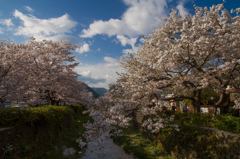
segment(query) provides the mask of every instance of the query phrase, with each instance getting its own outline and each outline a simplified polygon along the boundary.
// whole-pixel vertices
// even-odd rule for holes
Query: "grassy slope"
[[[114,142],[117,144],[121,145],[125,151],[126,152],[130,154],[132,154],[139,159],[159,159],[159,157],[162,157],[162,159],[169,159],[169,155],[167,154],[166,153],[160,143],[153,142],[146,137],[146,136],[141,133],[134,131],[134,130],[132,126],[128,127],[130,128],[124,129],[123,130],[124,136],[122,136],[114,137]]]
[[[170,128],[166,128],[162,130],[159,134],[155,135],[148,133],[148,137],[140,131],[140,134],[134,131],[133,127],[129,127],[128,129],[123,129],[124,136],[114,138],[115,143],[121,145],[127,153],[131,153],[135,156],[140,159],[149,159],[170,158],[175,156],[177,158],[181,158],[185,156],[185,158],[191,158],[202,156],[211,156],[220,157],[217,155],[228,157],[235,157],[238,155],[236,153],[239,143],[235,143],[235,140],[230,140],[229,137],[220,136],[216,136],[210,132],[200,128],[201,126],[205,126],[219,128],[226,131],[237,133],[239,133],[240,123],[239,117],[233,117],[229,115],[218,116],[213,120],[212,116],[207,114],[198,115],[194,114],[188,114],[175,114],[176,116],[174,122],[180,126],[180,132],[177,132]],[[229,143],[226,147],[226,143],[222,145],[223,140]]]
[[[84,130],[84,128],[82,124],[93,120],[87,115],[82,114],[83,109],[80,110],[74,110],[74,113],[69,117],[70,121],[67,125],[65,117],[60,121],[54,121],[52,124],[51,121],[46,123],[43,120],[42,122],[28,125],[15,126],[11,129],[0,132],[0,158],[3,159],[13,158],[16,159],[21,158],[28,159],[32,158],[33,159],[37,158],[42,159],[63,159],[64,157],[63,153],[64,149],[70,148],[74,148],[75,153],[66,158],[78,158],[82,155],[77,153],[81,150],[76,142],[76,139],[79,138]]]

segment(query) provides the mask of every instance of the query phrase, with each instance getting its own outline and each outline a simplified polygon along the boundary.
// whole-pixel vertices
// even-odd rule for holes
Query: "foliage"
[[[6,155],[2,150],[0,154],[0,158],[6,159],[11,158],[47,158],[45,159],[57,158],[61,159],[65,158],[63,153],[65,149],[69,148],[69,147],[73,148],[75,153],[68,157],[78,158],[82,155],[77,153],[82,150],[76,142],[76,138],[83,137],[82,135],[86,129],[84,128],[83,124],[93,120],[87,115],[83,115],[82,112],[86,109],[80,105],[73,106],[73,105],[67,106],[48,106],[30,107],[20,111],[19,108],[0,108],[0,116],[1,126],[12,126],[11,129],[0,132],[0,147],[2,147],[6,149],[8,144],[12,145],[12,150],[10,155]],[[2,119],[6,117],[10,119]],[[6,113],[4,117],[3,113]]]
[[[212,122],[212,126],[218,129],[226,131],[240,134],[240,117],[235,117],[231,115],[227,114],[225,115],[220,115],[216,116],[216,117],[213,123]]]
[[[225,135],[214,134],[213,132],[204,129],[203,127],[213,126],[216,120],[212,116],[212,114],[198,114],[176,113],[174,122],[179,125],[179,133],[172,128],[165,128],[161,129],[157,135],[152,135],[149,131],[147,134],[153,141],[157,141],[163,145],[165,151],[169,154],[173,154],[177,158],[206,158],[210,157],[220,158],[218,157],[226,158],[228,157],[233,158],[240,155],[237,150],[240,143],[233,137]]]
[[[76,115],[88,109],[86,109],[86,108],[79,104],[75,104],[77,105],[67,105],[67,107],[72,108],[70,109],[74,110],[75,114]]]
[[[218,101],[219,100],[219,96],[210,85],[206,87],[207,88],[202,89],[201,94],[202,98],[201,103],[204,105],[213,105],[214,103],[214,101]]]
[[[166,156],[162,159],[166,159],[168,158],[166,152],[160,144],[153,142],[147,138],[147,137],[140,133],[138,133],[135,131],[134,130],[132,125],[125,129],[123,129],[124,136],[117,136],[113,137],[113,141],[117,144],[121,145],[122,148],[123,146],[124,151],[130,154],[133,154],[136,158],[141,159],[158,159],[160,155],[161,156]]]
[[[65,106],[50,106],[44,105],[46,106],[34,107],[26,107],[23,111],[18,108],[0,108],[0,125],[1,127],[6,126],[34,126],[39,125],[45,123],[49,123],[53,124],[52,126],[56,125],[59,121],[64,120],[62,119],[66,116],[70,116],[70,118],[73,114],[73,110]]]
[[[22,150],[21,148],[22,153],[26,153],[30,151],[31,149],[31,145],[24,143],[22,143],[21,146]]]
[[[6,155],[10,155],[12,153],[13,149],[13,145],[8,144],[4,147],[6,148],[2,148],[3,154]]]
[[[136,133],[132,127],[123,130],[124,134],[123,136],[117,137],[115,138],[115,142],[119,143],[123,146],[124,150],[130,153],[133,153],[137,158],[142,155],[146,158],[158,158],[161,156],[171,156],[171,158],[189,158],[193,159],[198,158],[239,158],[240,155],[238,147],[240,146],[239,137],[230,136],[226,133],[225,135],[220,133],[215,133],[204,129],[203,127],[211,126],[215,125],[216,120],[223,120],[221,124],[223,127],[224,117],[218,116],[214,119],[211,114],[195,114],[179,113],[175,113],[175,119],[173,122],[179,125],[180,131],[176,131],[173,127],[166,127],[161,129],[158,134],[153,134],[152,132],[145,129],[145,131],[141,133]],[[146,149],[152,145],[154,145],[151,149],[155,151],[155,154]],[[172,111],[168,111],[164,113],[171,116],[173,113]],[[237,118],[232,117],[233,120],[237,120]]]

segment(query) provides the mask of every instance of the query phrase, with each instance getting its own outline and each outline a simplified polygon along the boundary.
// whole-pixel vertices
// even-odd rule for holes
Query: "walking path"
[[[99,138],[103,140],[99,142],[95,141],[88,143],[88,146],[86,151],[85,154],[82,159],[134,159],[134,157],[125,153],[123,149],[117,145],[113,143],[112,139],[111,139],[107,133],[105,133]]]

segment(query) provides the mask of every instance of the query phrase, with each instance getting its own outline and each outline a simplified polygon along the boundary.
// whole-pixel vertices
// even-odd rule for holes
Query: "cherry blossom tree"
[[[24,101],[32,105],[41,104],[51,104],[55,105],[62,101],[74,104],[83,102],[85,104],[93,98],[87,93],[85,84],[77,80],[78,74],[72,70],[79,64],[76,61],[76,56],[70,52],[78,47],[71,44],[66,41],[56,42],[49,40],[37,41],[32,37],[27,43],[23,44],[8,43],[7,41],[3,41],[0,46],[1,58],[0,66],[1,74],[1,82],[0,80],[1,90],[0,97],[2,101],[7,100]]]
[[[172,124],[175,116],[168,116],[164,115],[163,108],[169,106],[167,100],[180,98],[193,100],[195,111],[200,113],[200,107],[202,95],[201,91],[209,86],[220,96],[219,100],[215,102],[215,106],[217,107],[224,103],[227,95],[226,89],[231,85],[239,91],[239,70],[240,54],[239,50],[240,44],[240,17],[238,13],[240,9],[232,10],[232,16],[224,7],[222,3],[208,8],[195,7],[195,13],[193,16],[189,15],[182,17],[177,11],[173,9],[169,18],[164,18],[165,23],[160,24],[160,28],[154,30],[152,34],[144,38],[142,48],[135,54],[131,54],[122,57],[121,65],[127,72],[120,74],[118,81],[110,87],[109,91],[101,98],[97,100],[95,105],[89,109],[90,114],[96,117],[95,121],[86,125],[87,131],[85,135],[88,141],[105,131],[119,127],[128,127],[129,121],[133,120],[133,113],[140,112],[144,117],[142,123],[142,127],[154,133],[158,133],[160,129],[167,126],[172,127],[179,131],[178,125]],[[80,138],[78,141],[81,147],[86,145]],[[161,94],[174,94],[169,98]],[[122,134],[117,131],[116,134]]]
[[[142,48],[135,54],[129,54],[129,56],[123,56],[121,65],[126,71],[126,73],[122,73],[116,83],[111,86],[109,90],[101,100],[97,100],[95,105],[90,109],[90,113],[97,118],[94,123],[90,123],[86,126],[88,130],[86,134],[90,139],[107,129],[113,129],[118,126],[125,127],[129,126],[129,121],[133,119],[133,113],[140,112],[144,117],[142,123],[142,127],[154,133],[158,133],[161,128],[168,126],[173,127],[179,132],[178,126],[170,123],[174,120],[174,116],[165,118],[159,114],[163,111],[163,107],[167,107],[169,104],[166,100],[179,98],[192,100],[196,111],[200,112],[201,93],[202,89],[210,85],[220,96],[219,100],[214,104],[218,106],[225,102],[226,90],[228,85],[233,85],[239,83],[239,57],[240,37],[239,33],[240,17],[237,15],[233,18],[224,7],[222,3],[208,8],[195,7],[195,12],[194,16],[188,15],[182,18],[177,11],[173,9],[169,18],[164,18],[165,23],[160,24],[160,28],[154,30],[152,34],[144,38]],[[161,94],[175,94],[171,98],[167,98]],[[78,140],[81,145],[85,145],[82,140]],[[236,9],[231,12],[237,12],[240,10]]]
[[[182,18],[177,11],[173,9],[169,18],[163,18],[165,23],[160,24],[160,29],[155,29],[152,34],[144,38],[142,47],[136,54],[132,54],[128,57],[122,57],[122,66],[128,71],[123,76],[127,82],[123,82],[121,85],[130,91],[132,98],[141,99],[142,97],[153,96],[159,99],[164,99],[158,94],[174,93],[172,99],[176,98],[189,99],[193,101],[195,110],[200,113],[201,90],[209,85],[213,87],[216,92],[220,94],[220,98],[215,104],[216,108],[225,102],[226,95],[226,90],[229,85],[236,85],[235,88],[239,90],[239,85],[240,39],[240,17],[238,14],[240,9],[232,10],[231,13],[237,13],[234,17],[224,8],[223,4],[219,4],[208,8],[195,7],[195,12],[194,16],[188,15]]]
[[[29,89],[29,94],[33,94],[35,98],[30,98],[29,102],[44,102],[55,105],[61,100],[73,104],[82,104],[86,105],[90,102],[92,98],[89,94],[86,89],[86,85],[82,82],[78,81],[77,78],[79,75],[72,70],[79,64],[76,61],[76,56],[69,51],[76,49],[78,46],[70,44],[66,41],[57,42],[47,41],[36,41],[33,39],[28,42],[33,47],[33,51],[31,55],[31,59],[29,65],[25,65],[29,68],[31,68],[31,70],[28,77],[31,82],[33,86]]]
[[[22,44],[9,43],[8,40],[5,39],[1,41],[0,46],[0,100],[3,104],[6,100],[18,100],[20,94],[24,92],[23,86],[25,82],[23,79],[26,77],[26,72],[21,69],[23,64],[22,61],[25,58],[24,47],[26,47]]]
[[[29,69],[28,75],[26,79],[29,84],[28,90],[29,96],[29,101],[34,102],[34,99],[38,99],[37,104],[42,100],[42,102],[46,102],[49,104],[55,104],[60,98],[59,92],[62,92],[66,84],[70,84],[67,82],[73,82],[72,79],[76,78],[77,74],[71,70],[78,64],[74,61],[76,57],[71,54],[70,50],[74,50],[77,46],[72,45],[65,41],[58,43],[59,42],[45,41],[47,40],[42,41],[38,41],[31,39],[27,44],[31,47],[27,52],[30,58],[26,59],[25,70]],[[34,98],[31,97],[33,94]],[[70,62],[74,62],[73,64]]]

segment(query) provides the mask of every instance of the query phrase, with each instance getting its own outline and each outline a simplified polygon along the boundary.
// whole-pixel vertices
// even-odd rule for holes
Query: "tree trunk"
[[[194,111],[194,112],[199,113],[201,112],[201,89],[200,89],[198,90],[197,91],[197,100],[193,101]]]
[[[55,105],[54,106],[58,105],[58,102],[55,100],[51,98],[50,101],[51,101],[51,105]]]
[[[226,107],[228,106],[222,107],[224,103],[227,103],[230,99],[229,95],[227,94],[226,94],[225,90],[221,92],[219,100],[215,103],[214,104],[215,110],[215,114],[216,116],[217,108],[220,108],[221,106],[221,113],[225,114],[228,113],[228,107],[230,106]]]
[[[194,112],[199,113],[201,112],[201,105],[200,101],[196,100],[194,103]]]
[[[4,101],[1,97],[0,99],[0,103],[4,103],[5,101],[5,99]]]
[[[226,97],[227,99],[226,95],[227,96],[225,92],[226,91],[222,91],[220,95],[220,97],[218,101],[217,101],[215,105],[216,105],[216,107],[220,106],[222,103],[226,102]]]

